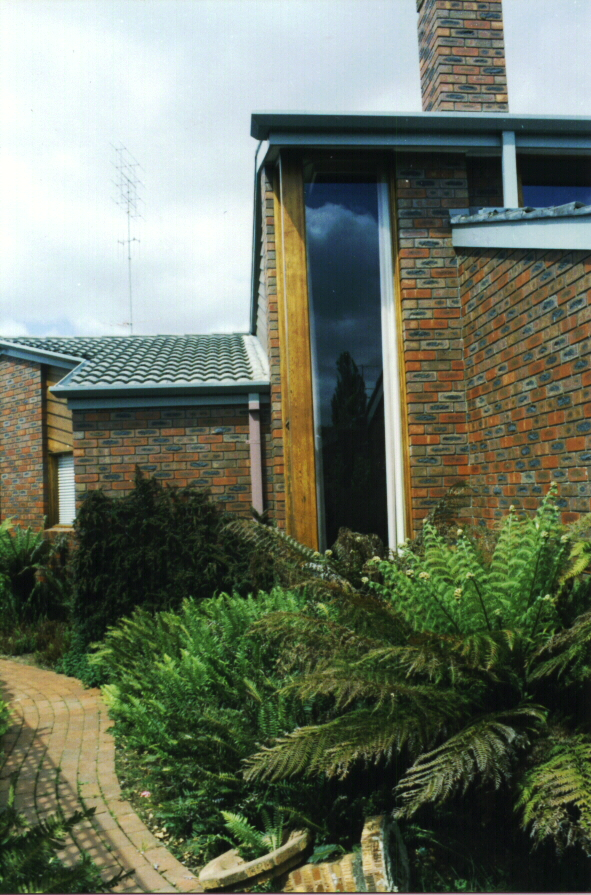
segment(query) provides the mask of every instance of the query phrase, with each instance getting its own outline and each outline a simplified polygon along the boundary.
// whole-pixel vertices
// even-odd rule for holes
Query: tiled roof
[[[79,358],[81,362],[61,381],[58,389],[62,392],[94,392],[98,390],[137,389],[219,386],[226,387],[269,382],[268,364],[261,345],[255,336],[243,334],[216,335],[175,335],[103,337],[38,337],[0,338],[0,349],[6,347],[72,358]],[[51,362],[49,355],[44,362]]]
[[[541,208],[526,207],[514,209],[481,209],[477,214],[451,215],[451,225],[482,223],[492,223],[508,221],[519,221],[537,219],[591,215],[591,206],[575,201],[564,205]]]

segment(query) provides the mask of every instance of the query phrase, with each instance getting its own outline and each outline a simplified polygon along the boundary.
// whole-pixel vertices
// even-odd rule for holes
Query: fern
[[[408,748],[411,754],[418,754],[456,723],[461,713],[462,697],[440,698],[437,705],[433,704],[434,692],[410,687],[404,692],[398,692],[389,704],[378,709],[356,708],[323,724],[298,728],[285,737],[279,738],[274,746],[267,747],[243,761],[246,780],[265,779],[278,780],[291,776],[325,775],[340,778],[346,777],[355,763],[361,760],[367,764],[390,760],[404,748]]]
[[[264,833],[257,829],[241,814],[225,811],[221,811],[226,827],[235,841],[240,856],[247,861],[260,857],[281,847],[285,838],[285,814],[276,805],[271,812],[263,809],[261,813],[264,826]]]
[[[450,544],[428,520],[424,525],[422,553],[418,554],[408,547],[403,550],[400,561],[381,562],[379,568],[383,576],[383,583],[373,582],[371,586],[383,597],[391,600],[414,629],[466,636],[486,632],[491,646],[499,630],[513,629],[538,642],[558,628],[558,619],[554,604],[548,595],[555,589],[567,561],[568,545],[562,538],[563,531],[556,502],[556,490],[552,487],[534,518],[518,516],[512,508],[502,524],[497,542],[489,563],[483,561],[474,543],[459,529],[456,543]]]
[[[579,680],[587,678],[589,674],[589,664],[591,660],[591,611],[587,611],[576,618],[572,626],[555,634],[539,647],[532,657],[529,667],[529,680],[532,682],[555,675],[560,676],[568,671],[571,680]]]
[[[559,851],[576,844],[582,847],[587,856],[591,858],[591,738],[580,734],[566,737],[553,738],[547,759],[529,771],[524,780],[516,807],[522,811],[522,827],[529,829],[536,846],[549,838],[555,843]]]
[[[516,749],[528,746],[528,740],[525,730],[545,720],[544,712],[539,708],[530,706],[510,712],[497,713],[473,722],[436,749],[421,755],[404,776],[396,788],[401,805],[396,813],[400,817],[410,817],[425,803],[439,805],[459,792],[464,793],[471,784],[492,782],[496,789],[511,775],[511,760]]]

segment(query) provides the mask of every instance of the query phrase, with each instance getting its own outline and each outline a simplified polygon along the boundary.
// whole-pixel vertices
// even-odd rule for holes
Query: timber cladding
[[[40,527],[47,512],[47,485],[44,458],[44,431],[43,410],[44,402],[43,369],[41,364],[1,356],[0,361],[0,392],[2,399],[0,410],[0,474],[1,492],[0,501],[2,520],[11,517],[16,525]]]
[[[73,447],[72,413],[68,407],[66,399],[58,397],[51,392],[51,388],[59,382],[68,372],[62,368],[47,366],[45,370],[45,400],[47,445],[49,453],[56,453],[71,452]]]
[[[464,318],[469,475],[479,494],[474,498],[475,514],[483,522],[503,515],[510,504],[534,510],[553,479],[559,484],[561,505],[568,508],[563,517],[566,522],[591,509],[591,340],[588,327],[591,319],[591,254],[582,252],[466,249],[460,257],[461,290]]]
[[[223,504],[225,509],[250,516],[251,492],[248,407],[234,406],[152,408],[123,410],[73,411],[75,471],[77,502],[89,491],[100,488],[109,496],[121,496],[132,491],[136,465],[146,474],[171,485],[184,486],[197,483],[209,488],[215,501]],[[262,454],[265,459],[269,454],[271,438],[269,408],[263,404],[261,411]],[[268,490],[266,471],[263,467],[263,487]]]

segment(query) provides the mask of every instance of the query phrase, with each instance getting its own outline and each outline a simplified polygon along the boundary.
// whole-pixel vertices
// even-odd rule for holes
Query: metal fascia
[[[342,135],[349,134],[393,133],[399,131],[420,131],[435,134],[451,133],[480,133],[487,131],[494,134],[508,129],[525,134],[568,134],[591,135],[591,119],[586,116],[565,116],[474,113],[429,112],[401,113],[369,113],[253,112],[251,118],[251,136],[258,140],[268,140],[272,132],[293,133],[311,132]]]
[[[71,370],[79,366],[85,359],[43,349],[38,349],[27,346],[18,346],[0,339],[0,353],[10,357],[40,363],[51,361],[56,366],[61,366],[65,369]]]
[[[235,381],[208,383],[190,383],[176,384],[166,383],[162,384],[154,383],[149,383],[142,385],[126,385],[96,386],[65,385],[59,384],[50,389],[54,394],[68,398],[105,397],[126,397],[152,395],[156,399],[162,396],[178,396],[203,394],[220,395],[230,392],[245,393],[256,390],[270,390],[270,381],[239,380]]]
[[[72,410],[89,410],[168,407],[191,406],[212,406],[247,405],[249,401],[249,393],[244,392],[236,394],[214,395],[158,396],[156,402],[153,397],[140,396],[132,397],[107,397],[68,398],[68,407]],[[261,403],[268,404],[271,398],[266,394],[260,394]]]
[[[576,250],[591,251],[591,228],[588,216],[558,218],[539,218],[531,220],[496,221],[452,225],[452,244],[457,247],[510,248]]]

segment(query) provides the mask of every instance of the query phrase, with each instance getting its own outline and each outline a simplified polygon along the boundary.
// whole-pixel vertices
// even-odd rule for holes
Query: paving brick
[[[88,760],[98,773],[99,778],[109,782],[101,796],[87,796],[85,804],[96,803],[99,812],[78,824],[60,854],[67,863],[78,861],[82,848],[96,860],[104,879],[110,879],[121,868],[134,870],[134,876],[122,882],[115,890],[123,892],[152,892],[201,891],[190,871],[162,846],[133,811],[131,804],[114,796],[120,792],[114,772],[114,740],[103,730],[111,725],[98,689],[84,691],[78,681],[54,673],[8,660],[0,660],[0,677],[13,700],[14,709],[27,712],[29,727],[20,729],[17,736],[13,728],[6,736],[13,749],[13,766],[20,771],[16,786],[19,809],[32,822],[54,813],[59,806],[68,816],[81,807],[75,786],[77,763],[72,756],[80,752],[83,731],[88,726],[102,732],[94,737],[94,753],[87,742]],[[58,733],[73,715],[83,722],[69,727],[67,737],[69,761],[68,767],[74,785],[69,785],[61,773],[57,790],[55,784],[60,757],[64,751],[65,738]],[[41,717],[44,732],[50,735],[47,748],[33,748]],[[7,804],[9,780],[0,780],[0,807]],[[36,708],[50,702],[55,710],[51,717]],[[83,792],[97,792],[95,781],[81,784]],[[169,873],[169,880],[152,868],[156,862]],[[151,862],[140,853],[140,847],[149,851]],[[26,760],[18,753],[21,747],[25,750]],[[174,883],[177,878],[180,884],[178,890]]]

